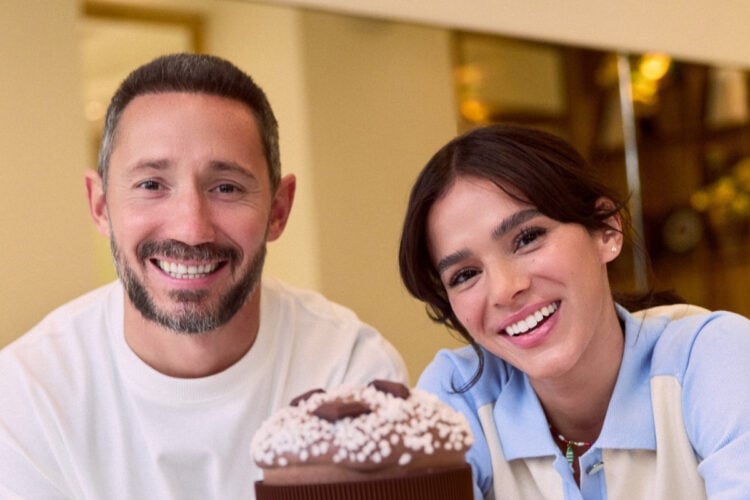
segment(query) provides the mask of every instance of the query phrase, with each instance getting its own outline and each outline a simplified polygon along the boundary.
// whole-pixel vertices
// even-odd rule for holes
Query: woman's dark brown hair
[[[484,363],[482,352],[453,312],[446,291],[432,262],[427,235],[427,219],[433,205],[459,177],[472,177],[489,180],[515,199],[533,205],[544,215],[560,222],[579,224],[591,231],[608,229],[607,220],[614,215],[620,215],[624,229],[630,224],[624,200],[597,179],[582,156],[563,139],[543,131],[510,125],[492,125],[471,131],[454,139],[438,151],[429,161],[419,175],[412,189],[403,226],[399,254],[400,273],[405,286],[413,296],[425,302],[431,318],[457,332],[472,345],[479,358],[479,367],[475,376],[464,389],[468,389],[481,375]],[[602,197],[611,200],[610,204],[597,203]]]

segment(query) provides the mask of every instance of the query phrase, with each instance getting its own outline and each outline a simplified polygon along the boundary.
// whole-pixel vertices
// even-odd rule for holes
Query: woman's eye
[[[462,269],[451,276],[447,283],[449,288],[455,287],[464,283],[478,274],[478,271],[474,269]]]
[[[518,250],[523,248],[533,243],[545,234],[546,234],[546,230],[541,228],[528,228],[522,230],[515,242],[515,249]]]

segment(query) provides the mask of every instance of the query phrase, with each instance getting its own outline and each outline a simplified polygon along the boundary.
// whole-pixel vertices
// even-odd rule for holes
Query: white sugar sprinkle
[[[331,460],[335,463],[372,464],[396,463],[403,465],[411,461],[414,454],[432,454],[437,449],[467,451],[473,441],[467,422],[463,416],[438,400],[435,396],[418,389],[412,389],[409,399],[400,399],[369,386],[357,388],[342,387],[313,395],[296,406],[283,408],[265,422],[254,437],[251,449],[253,458],[260,466],[285,465],[300,462],[323,463]],[[337,398],[363,402],[373,410],[369,413],[332,422],[311,415],[320,404]]]

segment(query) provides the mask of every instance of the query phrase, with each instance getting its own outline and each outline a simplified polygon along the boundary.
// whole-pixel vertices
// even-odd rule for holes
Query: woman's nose
[[[522,264],[515,262],[505,262],[494,264],[488,274],[488,299],[492,306],[505,306],[517,300],[518,296],[528,289],[531,281],[529,273]]]

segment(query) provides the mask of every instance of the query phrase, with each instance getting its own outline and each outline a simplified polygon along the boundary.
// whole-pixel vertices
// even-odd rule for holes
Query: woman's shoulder
[[[737,357],[750,361],[750,320],[742,315],[727,311],[716,311],[696,310],[692,313],[667,318],[663,325],[663,329],[659,334],[654,347],[652,372],[670,373],[681,378],[690,365],[702,364],[702,360],[709,361],[709,365],[722,362],[722,360]]]

